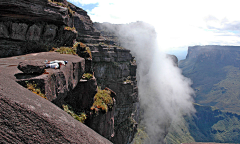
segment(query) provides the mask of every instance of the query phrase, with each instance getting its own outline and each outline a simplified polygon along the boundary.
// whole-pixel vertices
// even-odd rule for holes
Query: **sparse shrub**
[[[89,79],[93,78],[93,75],[89,73],[84,73],[83,76],[83,78],[85,78],[89,80]]]
[[[87,52],[89,55],[91,59],[92,57],[91,51],[89,47],[84,48],[87,50],[83,52]]]
[[[95,110],[96,112],[100,109],[107,112],[108,110],[108,106],[110,109],[113,105],[113,100],[111,96],[110,97],[111,93],[111,92],[107,90],[102,90],[99,88],[98,87],[98,91],[94,97],[94,102],[92,108],[91,106],[91,110]]]
[[[34,80],[33,83],[28,83],[30,82],[26,81],[25,82],[27,86],[27,89],[40,96],[43,98],[47,99],[45,95],[45,94],[42,93],[40,88],[36,86],[38,85],[34,83]]]
[[[71,54],[75,55],[76,53],[76,49],[69,47],[59,47],[61,48],[57,48],[53,51],[58,52],[60,52],[60,54]]]
[[[67,105],[62,105],[65,112],[67,112],[69,114],[75,119],[83,123],[85,123],[83,122],[87,119],[87,115],[83,112],[79,115],[77,114],[73,111],[71,106]]]
[[[131,76],[129,76],[125,79],[126,80],[122,82],[125,84],[130,83],[132,83]]]
[[[72,46],[75,48],[79,47],[77,46],[80,45],[80,47],[84,49],[83,53],[84,51],[84,53],[88,53],[90,58],[92,58],[91,49],[81,42],[77,42]]]
[[[64,30],[76,31],[76,28],[75,27],[71,27],[67,26],[63,28],[65,29]]]
[[[75,15],[75,11],[73,11],[70,7],[66,7],[68,8],[68,12],[72,15],[70,16],[74,16]]]
[[[87,46],[81,42],[75,42],[73,45],[74,49],[75,48],[79,47],[77,46],[80,45],[80,47],[85,48]]]
[[[48,2],[49,2],[59,5],[57,6],[67,7],[64,3],[58,2],[53,1],[55,0],[48,0]]]

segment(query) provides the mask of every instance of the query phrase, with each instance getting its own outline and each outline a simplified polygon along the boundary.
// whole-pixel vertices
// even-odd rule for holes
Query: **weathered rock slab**
[[[42,74],[44,71],[46,67],[44,62],[38,61],[28,60],[26,61],[20,62],[18,66],[18,69],[22,71],[23,73],[30,74],[35,73]]]
[[[73,89],[76,85],[81,77],[81,72],[77,71],[74,71],[75,68],[81,71],[81,66],[83,70],[86,63],[80,63],[85,59],[71,55],[61,55],[57,53],[36,53],[22,56],[6,58],[1,58],[0,61],[0,119],[0,143],[72,143],[95,144],[97,143],[102,144],[112,143],[78,121],[49,101],[33,93],[17,83],[16,81],[27,79],[31,80],[36,79],[40,79],[44,80],[47,76],[52,74],[61,73],[60,75],[64,75],[66,83],[65,88],[69,83],[69,88]],[[20,61],[30,60],[35,61],[33,60],[43,61],[47,59],[50,60],[68,60],[70,64],[59,70],[49,69],[49,74],[40,75],[28,74],[23,74],[17,67]],[[80,67],[75,67],[73,66],[78,63]]]

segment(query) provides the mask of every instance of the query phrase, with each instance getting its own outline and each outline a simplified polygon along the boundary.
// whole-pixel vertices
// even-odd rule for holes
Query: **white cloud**
[[[126,23],[138,21],[144,21],[153,25],[154,25],[158,33],[159,39],[159,44],[161,49],[166,51],[175,48],[182,48],[187,49],[187,46],[194,45],[205,45],[209,44],[230,45],[240,45],[240,39],[238,34],[234,31],[239,30],[236,24],[240,23],[240,17],[238,16],[240,12],[239,5],[240,2],[236,0],[202,0],[198,1],[188,0],[161,0],[159,1],[153,0],[144,1],[134,0],[71,0],[69,1],[79,2],[82,4],[98,3],[99,5],[90,11],[88,13],[94,22]],[[227,34],[231,36],[226,37]],[[233,31],[227,31],[231,29]]]

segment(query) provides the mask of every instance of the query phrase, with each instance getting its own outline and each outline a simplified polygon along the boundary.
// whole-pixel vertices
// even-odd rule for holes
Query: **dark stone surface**
[[[76,39],[77,33],[73,31],[69,30],[64,30],[64,26],[74,27],[73,23],[74,19],[69,13],[70,13],[67,7],[68,4],[67,1],[60,1],[66,5],[60,6],[55,3],[48,2],[48,0],[35,0],[31,1],[27,0],[20,0],[17,2],[14,0],[10,0],[8,1],[0,1],[0,38],[2,39],[0,42],[0,57],[6,57],[19,55],[36,52],[41,52],[50,50],[53,47],[68,46],[72,46],[75,39]],[[85,20],[91,21],[87,15]]]
[[[129,51],[120,49],[115,52],[111,49],[107,50],[106,48],[98,51],[92,51],[93,59],[93,71],[98,83],[102,87],[108,87],[116,93],[115,101],[116,99],[116,104],[114,108],[114,137],[106,136],[108,138],[113,142],[117,144],[127,143],[132,141],[135,133],[136,133],[137,123],[128,118],[134,119],[132,116],[132,114],[137,112],[137,106],[139,101],[137,89],[136,76],[131,76],[131,70],[134,75],[137,67],[135,66],[132,67],[131,64],[132,57]],[[101,125],[102,129],[96,126],[101,124],[95,121],[94,121],[92,125],[95,129],[104,133],[104,127],[102,123]],[[129,81],[124,82],[129,76],[131,77]],[[96,50],[100,47],[95,47]],[[134,118],[137,120],[139,118]]]
[[[95,131],[97,132],[104,137],[110,140],[112,140],[115,135],[114,122],[115,105],[115,103],[112,108],[106,112],[100,112],[97,114],[90,115],[89,119],[86,121],[86,125],[87,125]]]
[[[75,87],[79,80],[81,74],[76,71],[74,73],[74,65],[78,64],[84,67],[84,63],[80,63],[82,58],[71,55],[61,55],[57,53],[39,53],[37,54],[31,54],[22,56],[0,59],[0,122],[1,120],[0,127],[0,143],[83,143],[87,144],[90,143],[94,144],[99,143],[103,144],[112,143],[107,140],[83,124],[78,121],[49,101],[35,94],[18,84],[16,81],[26,79],[43,79],[49,75],[60,73],[65,76],[66,86],[64,87],[71,86],[71,90]],[[35,60],[44,61],[45,59],[52,60],[57,59],[68,60],[70,64],[58,70],[52,69],[48,69],[49,74],[37,75],[20,75],[23,73],[17,69],[17,66],[20,61],[29,60]],[[60,83],[54,82],[58,85]]]
[[[28,74],[35,73],[42,74],[44,71],[46,67],[44,62],[39,61],[27,60],[29,61],[24,61],[19,63],[18,65],[18,69],[22,71],[24,73]]]
[[[89,80],[85,80],[81,79],[78,84],[68,95],[65,99],[66,103],[67,103],[73,107],[73,108],[81,110],[89,110],[93,104],[95,94],[97,93],[97,83],[95,78],[93,78]]]
[[[45,94],[48,100],[52,101],[60,107],[62,107],[63,102],[64,104],[64,99],[67,95],[69,91],[75,88],[81,78],[85,68],[85,61],[84,59],[77,56],[69,55],[66,54],[64,55],[54,52],[44,52],[42,53],[37,53],[25,55],[17,57],[6,58],[2,58],[1,61],[3,64],[6,63],[6,65],[1,65],[3,67],[10,63],[14,62],[13,67],[17,68],[17,64],[16,63],[22,62],[19,64],[24,64],[24,62],[39,64],[43,63],[46,59],[50,61],[53,60],[61,60],[68,61],[68,64],[65,66],[63,66],[59,69],[46,69],[46,74],[38,75],[40,74],[35,73],[31,74],[31,73],[26,74],[19,71],[14,73],[15,72],[10,72],[11,76],[15,76],[14,79],[24,86],[26,86],[25,81],[32,82],[43,81],[37,84]],[[28,68],[33,68],[28,66],[25,70],[28,72],[32,72],[33,71]],[[4,67],[7,68],[12,68],[10,67]]]

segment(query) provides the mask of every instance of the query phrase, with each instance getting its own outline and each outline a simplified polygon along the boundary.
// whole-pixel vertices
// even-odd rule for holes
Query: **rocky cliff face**
[[[0,118],[1,122],[0,139],[1,143],[93,143],[91,144],[100,143],[112,143],[83,124],[76,120],[57,106],[49,101],[57,102],[57,104],[64,103],[64,97],[68,96],[72,89],[76,89],[78,84],[79,76],[84,68],[84,63],[83,58],[70,55],[61,55],[57,53],[37,53],[15,57],[5,58],[0,58],[0,92],[1,114]],[[31,73],[29,75],[18,70],[17,65],[21,62],[36,61],[40,63],[46,59],[54,60],[60,58],[69,61],[68,65],[59,69],[47,69],[47,73],[42,74]],[[42,93],[46,94],[47,100],[41,97],[18,84],[26,85],[26,82],[31,83],[35,83]],[[49,88],[46,86],[52,83]],[[79,66],[77,70],[73,68]],[[50,91],[50,95],[46,93]]]
[[[76,40],[76,32],[63,29],[67,26],[73,27],[73,19],[67,6],[62,4],[63,6],[51,2],[47,0],[35,0],[33,1],[21,0],[17,2],[13,0],[11,1],[1,1],[0,4],[1,9],[0,20],[0,38],[2,39],[0,42],[0,48],[1,50],[0,57],[4,57],[23,54],[34,52],[46,51],[54,47],[68,45],[72,45],[75,38]]]
[[[4,57],[17,55],[29,53],[33,52],[48,51],[53,47],[66,46],[72,46],[75,40],[87,42],[91,40],[97,42],[96,38],[99,39],[100,35],[99,33],[95,33],[92,24],[92,22],[87,14],[87,12],[71,4],[66,1],[60,2],[53,2],[50,0],[35,0],[33,1],[21,0],[17,2],[13,0],[8,1],[0,1],[0,22],[0,39],[1,37],[0,46],[1,51],[0,53],[0,57]],[[78,33],[72,29],[67,29],[67,27],[73,28],[74,26]],[[77,35],[79,36],[77,39]]]
[[[3,90],[0,94],[4,106],[22,103],[21,111],[28,111],[33,113],[42,118],[31,118],[40,121],[48,121],[43,115],[51,115],[56,112],[60,114],[50,118],[49,126],[53,125],[57,127],[56,129],[62,131],[57,135],[53,136],[57,138],[45,142],[62,142],[103,143],[110,143],[93,132],[85,128],[75,120],[71,119],[65,117],[66,113],[57,108],[58,112],[55,111],[56,107],[52,107],[50,101],[62,109],[64,105],[69,105],[72,109],[86,113],[87,117],[85,124],[101,135],[115,143],[127,143],[131,142],[136,131],[137,123],[134,119],[138,117],[133,115],[137,111],[138,98],[136,82],[136,65],[129,50],[124,49],[114,45],[105,44],[106,38],[102,37],[99,32],[95,31],[91,20],[86,11],[71,4],[64,0],[37,0],[31,1],[25,0],[15,1],[12,0],[8,1],[0,1],[0,36],[1,78],[9,78],[13,84],[13,88],[9,89],[2,85]],[[8,120],[3,124],[6,129],[0,133],[4,138],[4,142],[15,142],[19,141],[30,142],[39,142],[40,138],[46,140],[47,133],[43,134],[35,139],[34,137],[28,137],[23,140],[24,136],[17,132],[12,135],[10,131],[15,130],[12,126],[14,126],[15,119],[11,119],[12,115],[1,110],[1,114],[6,116]],[[114,102],[109,111],[99,110],[97,114],[90,109],[94,102],[94,96],[98,91],[97,86],[103,88],[109,87],[114,95],[111,94],[111,98]],[[61,55],[54,52],[38,53],[8,58],[2,58],[36,52],[47,51],[54,47],[67,46],[71,46],[76,42],[82,42],[91,52],[86,55],[85,49],[79,46],[77,48],[77,54],[80,56],[65,55]],[[46,60],[67,60],[69,63],[59,69],[45,69],[45,65],[43,62]],[[25,89],[29,83],[37,86],[45,96],[45,100]],[[33,98],[41,101],[37,108],[31,108],[31,102],[38,103],[32,100],[26,103],[29,95]],[[18,119],[20,125],[19,130],[25,131],[26,118]],[[20,88],[19,92],[8,97],[8,90],[14,91],[14,87]],[[92,73],[94,77],[87,79],[82,77],[84,73]],[[22,72],[16,69],[19,62],[23,62],[18,67],[25,68]],[[67,131],[67,126],[62,126],[66,123],[72,123],[73,127],[70,127]],[[41,128],[44,131],[49,131],[48,127],[39,126],[35,129]],[[16,95],[21,95],[21,100],[15,100]],[[32,134],[35,130],[28,128],[28,133]],[[11,112],[18,111],[19,109],[17,105]],[[79,124],[82,131],[87,133],[83,136],[79,129]],[[18,139],[10,139],[17,135]],[[44,110],[46,114],[38,112]],[[33,68],[35,64],[40,67]],[[62,121],[57,121],[59,116]],[[32,117],[30,114],[25,117]],[[47,105],[43,109],[42,105]],[[64,112],[64,117],[60,115]],[[25,91],[28,95],[24,96]],[[65,137],[60,138],[61,134]],[[16,82],[21,85],[16,85]],[[48,114],[48,109],[51,110]],[[20,112],[19,115],[24,114]]]
[[[116,46],[99,45],[92,53],[93,57],[93,70],[99,86],[104,87],[108,87],[114,91],[118,95],[115,97],[116,101],[116,107],[115,111],[114,116],[115,136],[112,138],[114,143],[126,143],[131,142],[136,131],[137,126],[137,122],[134,120],[133,116],[137,109],[136,105],[137,105],[139,101],[138,97],[138,93],[136,78],[136,64],[133,64],[133,58],[129,50],[123,49]]]

